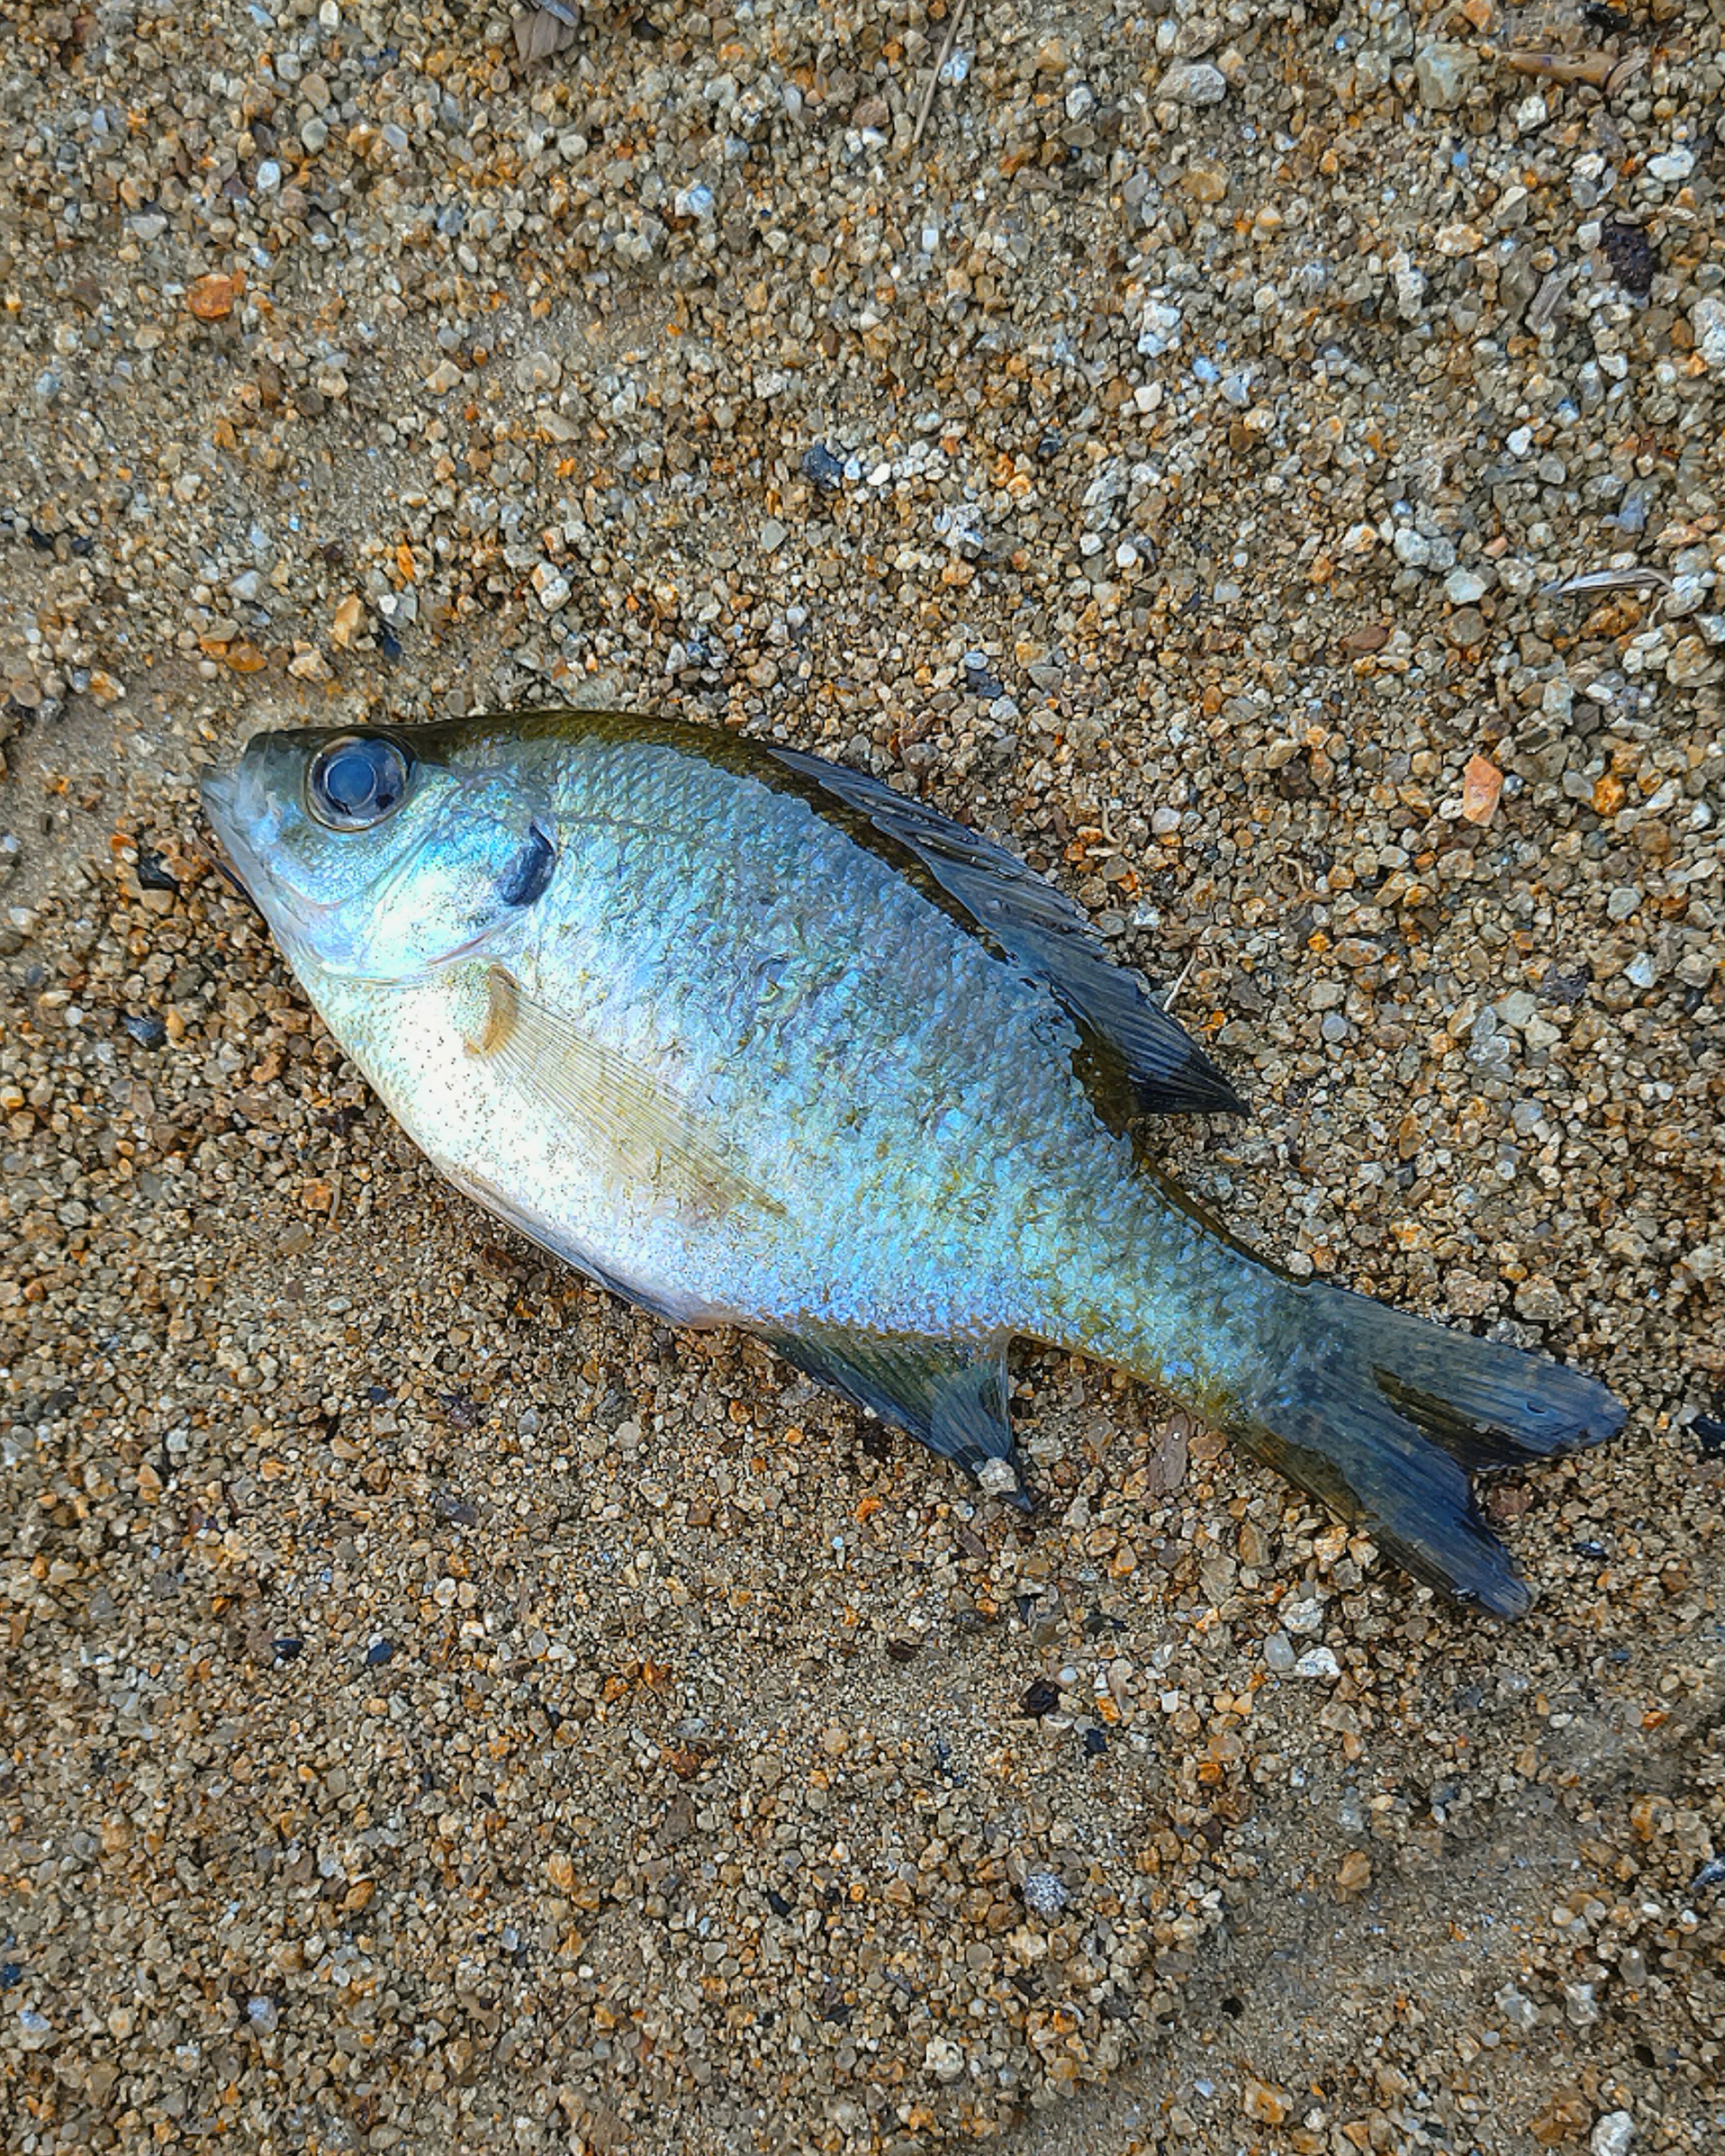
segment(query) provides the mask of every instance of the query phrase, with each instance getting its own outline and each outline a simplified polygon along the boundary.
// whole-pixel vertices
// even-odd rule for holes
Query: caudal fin
[[[1304,1306],[1298,1347],[1235,1435],[1255,1453],[1348,1522],[1361,1524],[1384,1551],[1416,1578],[1505,1618],[1522,1615],[1532,1599],[1476,1503],[1470,1472],[1508,1467],[1601,1442],[1620,1430],[1625,1411],[1604,1387],[1577,1372],[1537,1356],[1441,1327],[1359,1296],[1319,1284],[1291,1290]]]

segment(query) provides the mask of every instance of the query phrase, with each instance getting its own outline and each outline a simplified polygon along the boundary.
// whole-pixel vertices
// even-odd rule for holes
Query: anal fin
[[[905,1430],[933,1451],[964,1468],[990,1494],[1005,1496],[1024,1511],[1032,1503],[1019,1477],[1008,1411],[1007,1335],[967,1342],[865,1332],[831,1326],[764,1336],[779,1353],[818,1381]]]

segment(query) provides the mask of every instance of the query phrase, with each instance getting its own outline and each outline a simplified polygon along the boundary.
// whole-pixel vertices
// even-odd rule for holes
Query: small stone
[[[1370,1857],[1365,1851],[1356,1848],[1345,1853],[1337,1871],[1336,1884],[1343,1892],[1358,1892],[1370,1883],[1373,1875],[1373,1867]]]
[[[1228,81],[1216,67],[1201,63],[1178,63],[1164,74],[1158,86],[1160,95],[1174,102],[1193,107],[1206,107],[1220,103],[1227,96]]]
[[[1458,567],[1449,572],[1445,581],[1445,592],[1451,604],[1459,607],[1472,606],[1483,597],[1487,588],[1485,580],[1471,569]]]
[[[339,649],[349,649],[360,626],[363,613],[362,602],[357,593],[349,593],[338,603],[331,619],[331,639]]]
[[[1299,1657],[1294,1666],[1293,1674],[1302,1678],[1315,1679],[1336,1679],[1341,1676],[1340,1666],[1332,1650],[1325,1645],[1310,1649]]]
[[[1278,1674],[1291,1673],[1296,1659],[1291,1643],[1285,1634],[1278,1630],[1266,1636],[1262,1647],[1262,1655],[1266,1667]]]
[[[1461,814],[1465,820],[1482,827],[1491,824],[1501,796],[1505,774],[1483,755],[1476,753],[1471,757],[1464,772]]]
[[[1546,1277],[1536,1276],[1521,1284],[1515,1295],[1515,1307],[1518,1315],[1534,1322],[1554,1322],[1567,1314],[1568,1305],[1565,1298],[1553,1282]]]
[[[1034,1914],[1050,1921],[1059,1916],[1070,1899],[1069,1891],[1058,1875],[1046,1871],[1029,1872],[1023,1883],[1022,1892],[1025,1907]]]
[[[1572,1982],[1563,1984],[1565,2016],[1572,2027],[1579,2030],[1586,2030],[1594,2025],[1600,2017],[1595,1984],[1586,1982]]]
[[[1226,198],[1230,183],[1230,176],[1226,167],[1214,159],[1195,159],[1183,172],[1178,182],[1182,190],[1194,200],[1206,205],[1219,203]]]
[[[1591,2156],[1627,2156],[1635,2135],[1633,2115],[1628,2111],[1620,2110],[1603,2115],[1594,2124],[1590,2140]]]
[[[1438,253],[1451,258],[1465,258],[1476,254],[1484,244],[1485,236],[1476,227],[1463,223],[1454,223],[1440,228],[1436,236],[1435,244]]]
[[[1679,640],[1666,660],[1665,669],[1666,679],[1674,685],[1686,687],[1703,685],[1725,677],[1725,659],[1715,654],[1703,636],[1692,635]]]
[[[1691,322],[1695,349],[1709,369],[1725,370],[1725,298],[1709,294],[1697,301],[1692,312]]]
[[[986,1460],[977,1474],[978,1485],[986,1496],[1003,1496],[1014,1493],[1019,1488],[1019,1478],[1010,1462],[1004,1459],[994,1457]]]
[[[783,544],[788,533],[786,526],[776,518],[768,518],[762,526],[760,542],[762,551],[769,554],[776,552]]]
[[[1425,45],[1415,56],[1415,76],[1420,101],[1430,110],[1450,110],[1463,101],[1480,63],[1472,46],[1441,41]]]
[[[832,452],[824,443],[816,442],[804,454],[801,460],[802,473],[824,492],[836,493],[842,490],[845,480],[844,462]]]
[[[233,312],[238,287],[234,278],[223,273],[210,273],[196,279],[187,290],[187,300],[188,309],[198,319],[208,321],[224,319]]]
[[[1691,176],[1694,168],[1694,157],[1687,149],[1675,148],[1648,159],[1646,170],[1652,177],[1666,186],[1678,186]]]
[[[462,370],[452,359],[445,357],[425,380],[424,387],[431,393],[440,396],[447,393],[463,380]]]
[[[1278,1614],[1283,1629],[1287,1632],[1297,1635],[1311,1634],[1321,1630],[1326,1620],[1323,1603],[1317,1598],[1296,1599],[1291,1597],[1279,1609]]]
[[[571,595],[572,588],[567,579],[552,564],[541,562],[533,570],[530,580],[542,608],[547,613],[555,612],[567,603]]]
[[[962,2077],[965,2070],[964,2053],[956,2043],[943,2038],[933,2038],[927,2044],[924,2057],[925,2070],[936,2080],[944,2085],[951,2084]]]
[[[1242,2112],[1247,2118],[1255,2123],[1276,2127],[1283,2125],[1292,2113],[1293,2104],[1283,2091],[1249,2076],[1245,2083],[1240,2099]]]
[[[516,386],[525,391],[549,391],[557,389],[563,377],[562,363],[556,355],[536,350],[523,355],[517,362],[514,372]]]
[[[1540,2113],[1528,2123],[1527,2132],[1537,2144],[1543,2148],[1558,2148],[1578,2141],[1588,2125],[1589,2107],[1582,2090],[1572,2085],[1557,2089]]]
[[[1493,1006],[1496,1015],[1505,1024],[1520,1029],[1533,1014],[1537,1007],[1537,999],[1529,991],[1516,990],[1498,999]]]

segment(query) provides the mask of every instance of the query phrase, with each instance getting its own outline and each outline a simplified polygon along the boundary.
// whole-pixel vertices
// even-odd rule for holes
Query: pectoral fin
[[[773,1214],[783,1211],[777,1199],[752,1178],[732,1147],[681,1096],[630,1058],[584,1033],[566,1016],[534,998],[506,967],[495,963],[479,970],[463,1029],[470,1053],[492,1060],[524,1101],[549,1121],[584,1134],[608,1158],[619,1183],[631,1190],[646,1189],[674,1200],[701,1218],[713,1219],[747,1205]]]
[[[817,1380],[906,1431],[937,1454],[963,1466],[988,1489],[1028,1511],[1032,1504],[1018,1476],[1008,1409],[1005,1335],[974,1342],[952,1342],[905,1335],[887,1336],[829,1327],[767,1336],[777,1351]]]

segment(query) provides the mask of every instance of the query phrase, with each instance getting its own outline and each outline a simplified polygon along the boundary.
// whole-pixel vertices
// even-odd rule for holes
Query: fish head
[[[299,972],[387,984],[420,982],[439,967],[500,944],[546,890],[556,867],[556,843],[524,780],[491,742],[458,727],[379,728],[271,731],[253,737],[235,764],[203,780],[202,804],[244,886]]]

